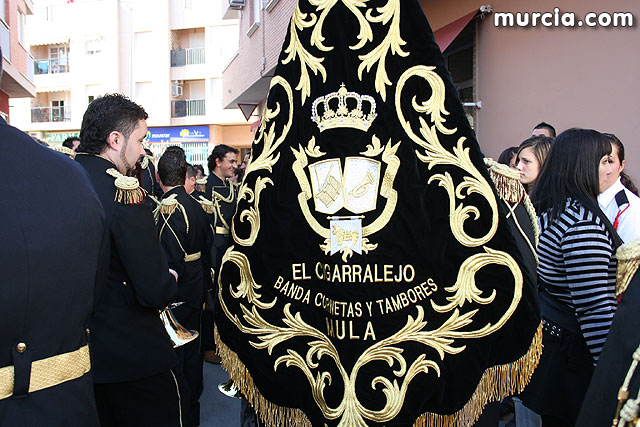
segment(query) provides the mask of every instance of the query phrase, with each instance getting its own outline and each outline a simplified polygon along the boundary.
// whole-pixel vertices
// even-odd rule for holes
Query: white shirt
[[[617,232],[621,238],[625,243],[640,239],[640,198],[627,189],[621,182],[620,177],[614,184],[598,196],[598,202],[602,210],[613,225],[620,211],[625,210],[618,218]],[[618,206],[614,196],[623,189],[629,202],[628,208],[624,210],[627,205]]]

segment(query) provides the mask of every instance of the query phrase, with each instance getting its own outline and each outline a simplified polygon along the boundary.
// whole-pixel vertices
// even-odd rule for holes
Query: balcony
[[[179,67],[189,65],[196,65],[205,63],[205,47],[199,48],[193,48],[179,49],[171,50],[171,67]]]
[[[34,123],[61,122],[68,122],[71,120],[70,107],[31,107],[31,122]]]
[[[205,99],[192,99],[190,100],[179,100],[171,101],[171,117],[176,118],[196,116],[205,116]]]
[[[40,59],[34,60],[34,74],[39,75],[47,74],[51,74],[68,73],[69,71],[68,58],[52,58],[50,59]]]

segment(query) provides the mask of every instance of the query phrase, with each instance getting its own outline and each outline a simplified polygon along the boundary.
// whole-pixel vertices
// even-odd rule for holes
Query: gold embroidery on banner
[[[316,75],[320,73],[324,83],[326,80],[326,71],[322,63],[325,58],[318,58],[310,54],[303,46],[299,38],[298,31],[316,25],[316,14],[310,14],[309,20],[306,22],[307,14],[301,12],[298,4],[293,14],[290,25],[290,42],[284,53],[289,55],[282,60],[282,64],[286,64],[299,58],[301,74],[299,82],[295,89],[301,91],[302,104],[304,104],[306,99],[310,94],[311,86],[309,75],[308,68]]]
[[[322,30],[326,16],[339,0],[309,0],[310,5],[316,6],[316,12],[322,11],[312,33],[311,40],[311,44],[317,47],[322,51],[329,51],[334,48],[323,45],[324,39],[322,35]],[[359,42],[355,45],[350,48],[356,50],[364,46],[367,42],[372,40],[373,34],[370,25],[358,8],[364,6],[368,0],[342,0],[342,2],[354,15],[358,21],[360,27],[358,37]]]
[[[374,8],[367,8],[364,14],[359,8],[366,8],[367,0],[341,0],[342,4],[349,9],[358,21],[359,27],[358,42],[349,48],[353,50],[360,50],[373,40],[373,34],[370,23],[390,26],[387,34],[380,44],[367,53],[359,56],[361,63],[358,69],[358,77],[361,81],[364,70],[369,71],[376,65],[375,89],[386,101],[386,86],[392,85],[386,70],[386,59],[389,53],[405,57],[410,54],[401,48],[407,43],[402,39],[400,32],[400,0],[390,0],[383,6],[375,9],[378,14],[374,17]],[[326,70],[322,63],[325,57],[315,57],[303,47],[299,33],[309,28],[313,27],[310,39],[311,45],[317,47],[320,51],[327,52],[334,48],[324,44],[323,27],[326,17],[339,0],[309,0],[310,4],[316,8],[316,13],[302,13],[297,4],[290,25],[290,40],[285,52],[287,56],[282,60],[282,64],[286,64],[299,58],[301,74],[299,82],[295,89],[300,91],[302,104],[304,104],[311,91],[310,70],[316,75],[320,74],[324,83],[326,79]],[[321,13],[318,18],[317,12]]]
[[[406,324],[398,332],[372,345],[360,355],[349,373],[343,365],[338,352],[329,337],[304,321],[299,313],[291,313],[291,303],[284,304],[282,326],[276,326],[266,321],[258,312],[258,308],[272,307],[276,300],[269,304],[262,303],[255,290],[260,287],[253,279],[248,259],[230,247],[225,254],[222,269],[228,266],[225,260],[230,260],[240,269],[241,283],[236,291],[231,289],[232,296],[237,299],[246,299],[252,305],[250,309],[240,303],[244,322],[229,311],[222,293],[223,284],[219,275],[219,298],[221,307],[227,316],[242,333],[256,337],[258,341],[249,342],[254,348],[267,350],[270,355],[276,346],[293,338],[310,338],[305,356],[290,348],[274,361],[274,370],[282,363],[287,367],[295,366],[303,372],[309,382],[316,402],[327,419],[340,419],[339,426],[366,426],[366,419],[385,422],[394,418],[400,411],[410,383],[419,374],[428,374],[431,369],[439,377],[440,371],[439,365],[424,354],[409,362],[405,359],[402,348],[396,345],[412,341],[434,349],[443,361],[446,354],[457,354],[465,350],[465,345],[456,344],[456,340],[481,338],[491,334],[501,328],[515,310],[522,295],[522,276],[516,262],[508,254],[485,248],[486,253],[477,254],[469,259],[459,275],[458,290],[449,311],[454,310],[447,320],[435,330],[425,330],[427,323],[424,319],[424,309],[418,305],[416,318],[408,314]],[[474,294],[474,276],[480,268],[493,262],[507,266],[512,271],[515,281],[512,302],[501,318],[494,324],[488,323],[478,330],[461,330],[471,324],[478,308],[463,314],[454,305],[462,306],[464,302],[457,295],[471,295],[470,301],[487,301]],[[370,410],[357,398],[356,383],[360,369],[373,361],[386,361],[390,368],[397,366],[392,372],[395,377],[393,381],[382,375],[372,378],[371,387],[385,394],[386,402],[382,409]],[[319,360],[326,355],[333,361],[344,384],[344,393],[338,407],[329,407],[325,397],[325,386],[335,382],[330,372],[318,372]]]
[[[326,254],[330,253],[330,242],[331,230],[327,227],[321,225],[311,212],[309,201],[313,198],[320,199],[327,207],[334,202],[343,188],[343,184],[339,182],[329,173],[321,185],[319,194],[314,194],[311,184],[304,169],[310,167],[305,149],[299,144],[298,150],[291,148],[295,158],[292,168],[302,190],[298,195],[298,201],[302,212],[309,225],[317,234],[326,240],[319,246]],[[401,161],[396,155],[400,142],[392,146],[390,140],[383,149],[378,138],[374,134],[371,145],[367,145],[367,150],[361,153],[368,157],[374,157],[382,154],[382,160],[387,166],[381,182],[379,195],[388,200],[381,214],[371,223],[362,228],[362,250],[366,253],[375,249],[378,244],[372,244],[367,237],[379,231],[389,222],[397,204],[397,192],[392,187]],[[353,255],[353,251],[348,247],[344,247],[340,251],[343,255],[342,259],[346,262],[349,257]],[[351,191],[358,189],[360,197],[364,195],[363,188],[371,183],[365,181]],[[309,144],[315,146],[315,140],[312,138]],[[321,162],[329,162],[328,159]],[[371,180],[375,182],[372,176]]]
[[[374,65],[377,65],[375,84],[376,91],[378,92],[383,100],[386,100],[386,86],[392,84],[386,72],[386,58],[389,52],[404,57],[410,54],[402,50],[402,46],[407,43],[401,38],[400,31],[400,0],[389,0],[385,6],[376,9],[379,15],[374,17],[370,8],[366,14],[367,20],[374,23],[381,23],[386,26],[391,21],[388,32],[381,44],[365,55],[360,55],[359,58],[362,61],[358,69],[358,76],[361,81],[364,69],[369,72]]]
[[[630,282],[636,273],[640,264],[640,240],[636,240],[620,246],[615,253],[618,260],[617,271],[616,296],[623,294],[626,290]]]
[[[451,165],[457,167],[471,175],[464,178],[462,183],[455,185],[451,176],[448,172],[433,175],[428,182],[439,181],[439,185],[445,188],[449,195],[450,203],[450,226],[455,238],[463,245],[469,247],[477,247],[485,244],[493,238],[498,226],[498,209],[496,199],[491,187],[469,158],[469,148],[464,147],[465,137],[460,137],[457,144],[451,153],[442,146],[438,137],[438,131],[447,134],[454,134],[457,129],[447,129],[444,125],[445,119],[441,116],[448,114],[444,107],[445,92],[444,83],[438,74],[434,72],[435,67],[421,66],[416,66],[405,71],[398,81],[395,100],[398,117],[406,133],[424,152],[416,150],[417,155],[420,160],[428,164],[429,170],[438,165]],[[417,112],[426,113],[434,124],[431,128],[423,117],[419,117],[421,137],[415,134],[409,121],[405,119],[401,104],[402,93],[407,80],[414,76],[422,77],[431,85],[432,95],[428,100],[418,106],[415,96],[412,101],[412,106]],[[484,236],[476,238],[468,235],[464,229],[464,223],[471,215],[477,220],[480,216],[480,211],[476,206],[470,205],[465,206],[463,200],[466,196],[475,193],[483,197],[490,206],[492,219],[490,229]],[[456,206],[457,200],[462,200],[461,204]]]
[[[319,147],[315,145],[315,137],[312,137],[309,142],[306,148],[305,147],[305,152],[311,157],[318,158],[323,156],[327,154],[326,153],[321,151]]]
[[[287,136],[291,127],[293,118],[293,97],[291,88],[287,81],[278,75],[271,80],[270,89],[279,84],[285,91],[289,105],[287,121],[280,133],[280,135],[276,140],[276,133],[275,122],[268,127],[271,121],[275,119],[280,113],[280,106],[277,102],[275,110],[266,107],[258,133],[255,144],[262,144],[262,152],[254,159],[255,153],[252,153],[252,158],[246,169],[244,178],[237,195],[238,204],[242,200],[246,200],[251,206],[247,209],[237,212],[239,222],[249,221],[250,229],[248,237],[242,238],[237,235],[235,228],[235,220],[232,224],[231,230],[234,241],[243,246],[251,246],[255,241],[260,228],[260,217],[259,208],[260,194],[268,184],[274,184],[270,177],[257,177],[254,188],[250,188],[247,184],[247,176],[257,171],[264,170],[271,172],[273,166],[279,160],[280,154],[275,152]]]

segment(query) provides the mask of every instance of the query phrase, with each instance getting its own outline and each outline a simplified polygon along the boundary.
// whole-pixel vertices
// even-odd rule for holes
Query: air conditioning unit
[[[183,88],[182,81],[173,81],[172,84],[172,88],[171,93],[172,91],[172,97],[181,97],[183,94]]]
[[[229,0],[229,7],[235,9],[242,9],[245,5],[245,0]]]

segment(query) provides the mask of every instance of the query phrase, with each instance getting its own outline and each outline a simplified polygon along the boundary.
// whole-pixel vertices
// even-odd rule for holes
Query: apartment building
[[[154,154],[160,155],[168,145],[180,144],[185,150],[190,162],[206,166],[206,157],[214,145],[222,143],[240,148],[251,146],[252,136],[250,125],[238,109],[224,109],[222,102],[222,70],[238,50],[238,20],[222,19],[224,0],[35,0],[33,14],[27,20],[29,50],[34,59],[33,68],[36,96],[32,99],[13,100],[11,110],[12,124],[50,143],[61,143],[67,136],[78,135],[84,111],[93,99],[106,93],[121,92],[142,105],[149,114],[147,139]]]
[[[596,0],[573,1],[538,0],[495,0],[484,2],[469,0],[419,0],[433,30],[477,138],[485,155],[496,158],[504,148],[518,145],[529,136],[533,127],[542,120],[551,123],[560,131],[572,127],[586,127],[616,133],[628,147],[633,147],[640,130],[640,122],[633,119],[634,103],[640,96],[637,72],[640,68],[640,56],[630,46],[640,45],[640,1],[613,0],[604,4]],[[273,75],[296,0],[230,0],[231,6],[239,11],[240,50],[223,73],[224,87],[223,102],[226,107],[233,107],[241,103],[264,104],[270,79]],[[640,150],[628,149],[627,154],[627,170],[636,180],[640,180]],[[533,24],[533,15],[550,13],[551,25]],[[595,13],[596,26],[577,24],[590,13]],[[575,26],[562,25],[562,14],[574,14]],[[505,13],[511,16],[513,25],[501,25]],[[519,24],[518,15],[530,18],[526,25]],[[620,25],[631,17],[631,25]]]
[[[2,63],[3,73],[0,82],[0,114],[5,120],[9,120],[9,110],[10,98],[35,97],[35,90],[33,70],[33,58],[26,47],[25,23],[28,15],[31,15],[34,7],[32,0],[0,0],[0,45],[2,49]]]

